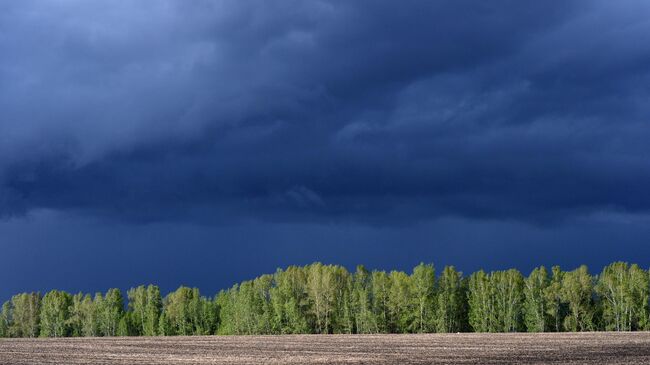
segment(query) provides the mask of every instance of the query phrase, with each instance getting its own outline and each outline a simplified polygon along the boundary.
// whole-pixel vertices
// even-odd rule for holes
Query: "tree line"
[[[585,265],[571,271],[563,271],[557,265],[549,271],[544,267],[535,268],[526,278],[516,269],[489,272],[479,271],[466,276],[452,266],[446,266],[438,276],[432,264],[419,264],[410,274],[400,271],[370,271],[359,265],[353,274],[341,266],[316,263],[302,267],[294,266],[235,285],[212,298],[201,296],[197,288],[180,287],[163,298],[157,285],[141,286],[127,290],[125,299],[118,288],[94,295],[53,290],[43,296],[39,293],[20,293],[4,303],[0,312],[0,337],[136,336],[280,334],[385,333],[475,332],[622,331],[650,330],[650,272],[623,262],[616,262],[605,267],[599,275],[591,275]]]

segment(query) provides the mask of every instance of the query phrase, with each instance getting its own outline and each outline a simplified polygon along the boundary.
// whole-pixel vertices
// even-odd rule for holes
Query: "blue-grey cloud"
[[[460,1],[400,3],[381,0],[346,3],[324,1],[246,2],[219,1],[47,2],[24,1],[7,4],[0,17],[0,216],[13,216],[44,208],[142,222],[169,220],[220,222],[235,218],[274,221],[347,221],[391,224],[448,216],[545,222],[609,211],[643,215],[650,210],[650,198],[644,192],[650,181],[649,113],[650,25],[645,19],[650,7],[642,1],[545,3]]]

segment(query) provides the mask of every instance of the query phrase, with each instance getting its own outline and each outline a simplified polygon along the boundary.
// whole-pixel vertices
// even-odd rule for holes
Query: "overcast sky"
[[[585,262],[595,271],[611,261],[626,260],[650,267],[650,2],[644,1],[353,1],[22,1],[1,2],[0,16],[0,300],[20,291],[59,289],[90,292],[154,282],[167,292],[181,284],[197,286],[208,296],[239,281],[289,265],[318,261],[407,271],[420,261],[455,265],[462,270],[518,268],[526,273],[537,264],[560,264],[569,269]]]

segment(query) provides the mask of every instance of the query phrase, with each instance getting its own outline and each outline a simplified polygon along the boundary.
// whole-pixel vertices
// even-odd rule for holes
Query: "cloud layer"
[[[649,5],[644,1],[528,3],[512,0],[496,4],[477,1],[419,2],[407,5],[389,1],[332,2],[328,1],[146,1],[119,3],[104,1],[10,2],[0,14],[0,216],[20,216],[39,208],[138,222],[168,221],[223,222],[234,219],[292,222],[301,221],[394,224],[448,216],[547,222],[600,213],[647,214],[650,209],[650,146],[650,40]]]

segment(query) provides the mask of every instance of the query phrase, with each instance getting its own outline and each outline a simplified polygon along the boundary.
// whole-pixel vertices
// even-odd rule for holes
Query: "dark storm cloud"
[[[310,220],[325,221],[399,222],[448,216],[548,221],[606,211],[645,213],[650,209],[650,195],[643,193],[650,182],[649,112],[650,86],[650,24],[646,20],[650,7],[644,2],[498,2],[464,1],[403,3],[379,1],[345,3],[321,1],[245,2],[185,1],[103,2],[24,2],[9,3],[0,16],[0,216],[20,215],[39,208],[94,214],[141,222],[181,219],[216,222],[232,218],[284,221]]]

